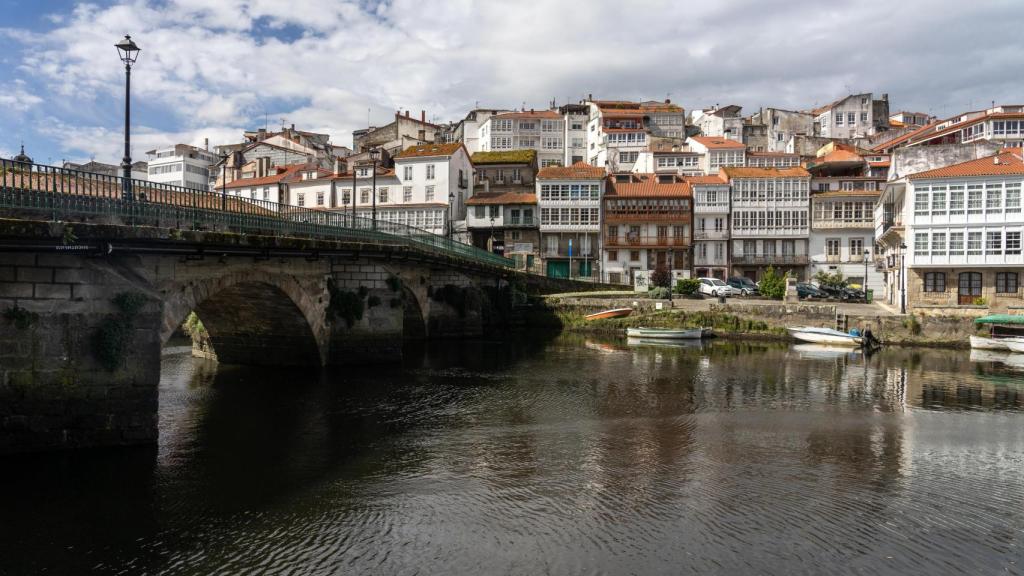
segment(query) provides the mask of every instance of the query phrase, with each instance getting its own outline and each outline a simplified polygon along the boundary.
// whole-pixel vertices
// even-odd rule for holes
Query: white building
[[[880,100],[874,100],[871,93],[849,95],[812,111],[815,119],[816,136],[845,139],[854,138],[863,138],[889,129],[889,114],[888,95],[883,93]]]
[[[860,177],[828,177],[812,179],[813,191],[811,200],[810,274],[811,278],[819,272],[840,273],[852,284],[863,286],[866,273],[868,287],[881,299],[884,287],[882,275],[876,268],[874,261],[874,208],[885,180]]]
[[[685,110],[669,101],[656,102],[600,101],[591,99],[584,102],[589,108],[589,119],[587,125],[587,157],[591,165],[604,168],[609,172],[631,172],[643,153],[649,151],[652,138],[670,138],[682,143],[685,133]]]
[[[703,173],[709,175],[719,173],[719,168],[728,166],[735,167],[745,166],[746,160],[746,146],[740,142],[720,137],[698,136],[692,136],[686,141],[691,151],[700,155],[701,161],[700,167]]]
[[[725,280],[730,276],[729,260],[730,216],[730,185],[720,176],[694,176],[685,178],[693,190],[693,264],[696,277],[713,277]]]
[[[694,114],[693,124],[699,128],[702,136],[741,140],[743,136],[743,119],[741,115],[742,106],[737,105],[729,105],[721,107],[715,107],[703,110],[700,114]]]
[[[536,182],[536,195],[540,219],[541,251],[546,275],[553,277],[588,277],[601,276],[598,268],[600,257],[601,200],[604,194],[605,180],[605,170],[581,162],[566,167],[546,167],[538,172]]]
[[[780,272],[790,272],[799,279],[805,278],[809,251],[810,219],[809,208],[810,174],[802,167],[778,168],[722,167],[722,175],[730,183],[732,200],[731,229],[731,263],[733,274],[757,280],[769,266]]]
[[[995,155],[908,176],[902,219],[908,246],[905,263],[907,307],[909,311],[930,307],[978,307],[1002,310],[1023,305],[1020,277],[1024,270],[1024,256],[1022,252],[1022,234],[1024,230],[1021,195],[1024,184],[1024,165],[1020,149],[1012,149]]]
[[[214,153],[194,146],[183,144],[149,151],[148,172],[148,178],[150,182],[175,185],[198,190],[209,190],[211,166],[217,163],[219,159]]]
[[[525,111],[502,113],[491,116],[482,123],[479,132],[480,151],[486,152],[529,149],[537,151],[538,167],[557,166],[564,165],[566,154],[566,121],[563,115],[555,110],[547,110],[537,111]]]

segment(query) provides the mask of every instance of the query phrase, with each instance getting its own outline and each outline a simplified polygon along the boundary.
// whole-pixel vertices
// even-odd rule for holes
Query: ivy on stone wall
[[[14,324],[15,328],[22,330],[28,329],[38,320],[39,316],[37,313],[29,311],[16,305],[6,308],[4,314],[4,318]]]
[[[345,321],[347,327],[351,328],[355,322],[361,320],[364,313],[364,299],[369,291],[364,287],[360,287],[358,291],[354,292],[338,287],[333,279],[328,281],[328,289],[330,296],[327,312],[329,319],[340,318]]]
[[[104,319],[94,335],[93,341],[94,355],[103,367],[110,371],[115,371],[123,364],[125,352],[131,340],[131,333],[133,320],[146,302],[146,298],[143,294],[135,292],[121,292],[111,300],[118,310],[116,313]]]

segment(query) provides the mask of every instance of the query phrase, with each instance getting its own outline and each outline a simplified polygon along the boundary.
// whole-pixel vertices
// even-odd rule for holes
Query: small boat
[[[627,337],[627,345],[633,347],[639,346],[646,347],[677,348],[694,348],[699,349],[705,345],[705,341],[700,339],[672,339]]]
[[[659,339],[700,339],[711,334],[711,328],[677,329],[640,328],[627,328],[626,332],[628,338]]]
[[[792,336],[798,340],[819,344],[838,346],[860,346],[862,343],[862,337],[845,333],[837,330],[826,328],[802,326],[804,327],[792,327],[786,328]]]
[[[1010,350],[1009,344],[1015,341],[1024,343],[1024,315],[994,314],[975,319],[975,324],[988,327],[988,336],[970,336],[971,349],[996,350]]]
[[[801,358],[814,359],[835,359],[845,357],[849,355],[854,358],[861,351],[856,349],[852,350],[842,347],[831,346],[820,344],[796,344],[791,347]]]
[[[1011,339],[1007,339],[1006,345],[1010,352],[1016,354],[1024,354],[1024,339],[1020,338],[1015,338]]]
[[[972,349],[983,350],[1008,350],[1009,348],[1005,339],[984,337],[971,335],[970,338],[970,344]]]
[[[585,320],[589,321],[613,318],[627,317],[633,312],[633,308],[618,308],[616,309],[610,309],[584,316]]]
[[[1009,354],[1007,349],[999,350],[977,349],[971,349],[969,358],[971,362],[1003,362],[1008,358]]]

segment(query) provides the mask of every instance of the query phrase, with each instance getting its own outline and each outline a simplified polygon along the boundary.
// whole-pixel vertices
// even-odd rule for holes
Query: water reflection
[[[303,573],[778,573],[838,571],[873,573],[1014,571],[1024,528],[1020,467],[1024,452],[1020,373],[1003,361],[952,351],[890,349],[874,354],[755,342],[720,341],[682,346],[567,336],[506,341],[436,344],[408,351],[404,365],[369,369],[296,371],[219,367],[190,358],[186,349],[168,351],[162,372],[160,449],[5,459],[0,499],[0,573],[85,572],[198,574]]]

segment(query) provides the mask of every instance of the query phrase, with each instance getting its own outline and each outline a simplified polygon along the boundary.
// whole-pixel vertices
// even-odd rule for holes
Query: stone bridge
[[[0,452],[155,442],[161,347],[193,311],[201,319],[220,363],[310,365],[380,362],[400,358],[403,338],[474,338],[505,326],[514,314],[513,302],[524,293],[595,288],[593,284],[559,281],[400,245],[369,244],[361,242],[95,224],[0,220]]]

